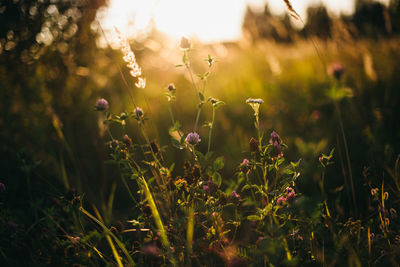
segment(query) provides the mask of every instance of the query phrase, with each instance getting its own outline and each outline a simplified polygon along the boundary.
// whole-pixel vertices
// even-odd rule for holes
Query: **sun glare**
[[[287,11],[283,0],[180,0],[148,0],[142,1],[132,0],[128,1],[124,0],[111,0],[110,5],[102,10],[98,15],[103,27],[109,34],[111,40],[115,40],[112,36],[114,35],[113,29],[116,25],[126,36],[137,38],[144,38],[152,28],[153,25],[160,31],[174,38],[180,38],[181,36],[194,37],[204,42],[213,42],[237,40],[241,35],[241,28],[247,4],[262,10],[267,2],[273,13],[283,13]],[[322,0],[292,0],[293,6],[304,19],[306,6],[322,3],[326,5],[331,12],[338,14],[352,12],[354,8],[354,1],[346,0],[338,0],[334,1]],[[388,2],[388,0],[383,0],[380,2]]]

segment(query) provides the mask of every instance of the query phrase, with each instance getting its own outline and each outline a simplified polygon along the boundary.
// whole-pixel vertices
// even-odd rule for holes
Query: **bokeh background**
[[[343,172],[346,165],[338,118],[332,100],[326,95],[334,81],[327,73],[327,67],[333,62],[341,62],[346,69],[340,85],[352,90],[353,97],[340,101],[345,132],[348,143],[357,198],[363,198],[369,191],[363,185],[389,179],[400,151],[400,2],[396,0],[381,2],[362,0],[353,1],[350,9],[336,10],[332,13],[322,2],[298,4],[293,1],[305,23],[295,21],[286,10],[283,2],[278,6],[259,1],[254,5],[244,6],[239,30],[227,37],[213,33],[208,37],[186,28],[174,36],[162,29],[156,15],[143,25],[135,25],[135,19],[128,25],[119,25],[121,32],[131,38],[131,46],[147,80],[147,89],[134,89],[134,82],[124,65],[112,27],[113,19],[107,6],[108,2],[102,0],[42,1],[0,1],[0,180],[5,186],[0,220],[2,224],[12,221],[28,229],[41,220],[37,210],[49,210],[58,208],[61,196],[66,196],[73,191],[84,196],[84,201],[98,205],[107,220],[122,216],[128,217],[131,206],[117,170],[106,162],[108,152],[106,143],[109,139],[94,107],[96,100],[103,97],[109,100],[112,112],[132,111],[132,106],[118,68],[120,66],[131,87],[131,92],[150,120],[147,125],[151,139],[165,147],[165,158],[171,164],[175,162],[177,176],[181,172],[185,153],[172,147],[168,130],[171,126],[165,93],[168,83],[175,83],[177,100],[172,107],[185,132],[192,131],[197,101],[189,77],[183,68],[175,68],[181,61],[183,52],[179,47],[179,34],[187,34],[193,44],[190,58],[194,72],[202,74],[208,69],[204,60],[209,53],[217,59],[208,81],[206,96],[216,97],[226,103],[217,113],[212,145],[212,151],[225,157],[224,186],[228,187],[235,179],[236,168],[249,153],[248,142],[256,133],[253,125],[252,110],[244,101],[250,97],[263,99],[264,103],[261,107],[261,126],[267,136],[273,130],[277,131],[289,148],[286,153],[290,161],[301,159],[301,175],[296,189],[303,194],[311,196],[319,194],[317,181],[318,156],[335,148],[335,165],[331,168],[328,180],[328,193],[339,201],[344,212],[351,213],[351,202]],[[126,130],[135,142],[144,143],[134,121],[129,121]],[[206,152],[208,129],[202,128],[198,131],[204,140],[198,149]],[[205,104],[200,122],[211,120],[211,106]],[[112,211],[106,207],[113,187],[117,190]],[[222,16],[230,10],[229,1],[224,8],[208,6]],[[122,138],[123,130],[112,124],[111,130],[117,138]],[[179,24],[185,24],[185,20],[172,12],[170,17]],[[132,17],[140,16],[140,10],[133,10]],[[31,240],[38,238],[39,233],[30,233]],[[201,17],[207,22],[209,14],[205,13]],[[368,206],[360,206],[359,211],[367,210]]]

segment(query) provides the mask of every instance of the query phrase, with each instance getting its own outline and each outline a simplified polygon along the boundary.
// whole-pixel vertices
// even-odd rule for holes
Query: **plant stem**
[[[192,252],[193,233],[194,231],[194,204],[192,203],[188,210],[188,215],[187,232],[187,236],[186,234],[187,240],[187,248],[190,255]]]
[[[163,245],[166,249],[167,250],[170,257],[170,260],[173,265],[176,266],[176,262],[171,250],[170,244],[165,230],[163,224],[162,220],[159,213],[153,197],[146,181],[144,177],[141,177],[144,192],[149,205],[157,227],[159,229],[157,229],[160,233],[161,241]]]
[[[214,124],[215,116],[215,107],[213,107],[212,121],[211,124],[209,132],[208,148],[207,152],[211,151],[210,150],[211,143],[212,133],[213,128]]]
[[[344,144],[348,169],[351,185],[353,202],[355,210],[356,215],[358,214],[357,209],[355,194],[354,184],[353,180],[351,164],[350,159],[349,152],[347,144],[347,140],[345,135],[343,123],[341,115],[341,111],[338,103],[335,99],[334,101],[335,105],[338,115],[341,132]]]

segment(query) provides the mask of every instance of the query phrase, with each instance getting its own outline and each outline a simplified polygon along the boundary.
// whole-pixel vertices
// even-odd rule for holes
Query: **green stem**
[[[190,255],[192,252],[193,233],[194,231],[194,204],[192,203],[188,210],[188,215],[187,232],[187,236],[186,234],[187,240],[187,248]]]
[[[213,107],[212,121],[211,124],[209,133],[208,148],[207,152],[211,151],[210,150],[211,143],[212,133],[213,128],[214,124],[215,116],[215,108]]]
[[[144,177],[140,177],[143,184],[143,189],[147,200],[151,210],[156,225],[158,229],[157,229],[160,234],[162,244],[165,247],[169,254],[171,263],[175,266],[176,262],[171,250],[170,244],[165,230],[163,224],[162,220],[159,213],[153,197],[146,181]]]
[[[339,105],[336,100],[334,100],[335,106],[338,114],[339,122],[340,127],[343,140],[344,144],[348,169],[351,185],[353,201],[356,215],[358,213],[357,208],[355,194],[353,178],[352,173],[351,163],[349,153],[346,136],[345,135],[343,123],[341,115],[341,111]]]

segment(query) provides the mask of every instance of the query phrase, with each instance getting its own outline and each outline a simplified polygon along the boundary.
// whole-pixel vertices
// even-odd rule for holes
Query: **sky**
[[[126,37],[139,38],[149,32],[152,24],[160,31],[174,38],[180,38],[182,35],[190,38],[196,38],[204,42],[234,41],[241,37],[241,28],[246,8],[248,4],[253,8],[262,10],[266,2],[274,14],[282,14],[287,11],[283,0],[110,0],[110,6],[99,11],[98,16],[99,20],[109,39],[113,40],[115,35],[113,30],[115,25]],[[308,6],[322,3],[327,6],[329,11],[334,14],[338,14],[343,13],[348,14],[354,11],[354,1],[350,0],[290,0],[294,8],[305,20],[305,13]],[[388,3],[390,0],[382,0],[379,2]]]

